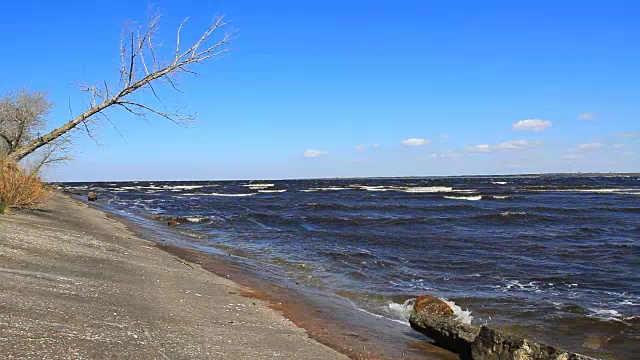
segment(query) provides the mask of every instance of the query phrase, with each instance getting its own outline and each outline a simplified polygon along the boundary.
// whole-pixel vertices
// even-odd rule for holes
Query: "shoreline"
[[[253,358],[293,357],[325,359],[347,359],[344,355],[310,338],[306,332],[269,307],[267,302],[243,296],[247,289],[241,285],[179,258],[154,246],[154,242],[138,237],[121,222],[108,217],[107,213],[54,190],[41,210],[20,212],[0,217],[0,329],[0,353],[8,357],[121,358]]]
[[[137,224],[122,215],[108,211],[98,204],[84,201],[65,194],[74,200],[83,203],[104,213],[108,217],[123,224],[137,236],[151,242],[159,249],[190,263],[196,264],[215,275],[232,281],[244,289],[239,295],[265,302],[266,306],[280,314],[300,328],[304,329],[310,338],[351,358],[360,360],[403,359],[413,360],[422,359],[455,360],[460,357],[455,353],[429,342],[429,339],[411,328],[408,323],[404,324],[369,313],[365,314],[346,299],[327,299],[318,294],[314,297],[297,289],[262,278],[254,271],[216,255],[184,246],[177,245],[169,240],[156,239],[159,235],[153,236],[143,225]],[[397,334],[390,336],[387,331],[381,328],[393,327]]]
[[[520,331],[533,341],[599,358],[629,357],[633,350],[637,319],[634,314],[637,296],[624,292],[628,280],[622,275],[634,265],[626,249],[636,246],[626,232],[636,230],[630,219],[635,211],[633,200],[634,180],[590,179],[587,185],[560,178],[553,182],[516,179],[508,183],[490,181],[438,183],[389,182],[355,183],[257,183],[244,181],[230,184],[208,183],[70,184],[65,190],[76,193],[75,198],[117,216],[139,228],[141,236],[161,244],[177,245],[183,256],[198,256],[217,273],[256,290],[257,295],[273,304],[283,303],[288,316],[322,342],[335,348],[358,341],[363,345],[342,352],[368,350],[383,342],[387,353],[398,348],[398,344],[426,344],[424,336],[416,343],[416,333],[389,341],[391,335],[407,333],[407,327],[389,326],[382,342],[362,324],[375,315],[404,325],[410,311],[410,299],[426,293],[450,301],[460,316],[462,307],[473,310],[474,323]],[[474,191],[488,196],[481,202],[468,203],[442,199],[442,195],[368,193],[369,188],[394,188]],[[569,205],[566,217],[551,216],[564,209],[563,198],[596,217],[594,222],[584,222],[585,215]],[[612,235],[598,242],[602,222],[614,225]],[[259,194],[252,187],[284,189],[285,194]],[[551,230],[577,235],[574,240],[545,235]],[[541,188],[554,190],[575,189],[576,194],[559,193],[549,197]],[[593,267],[595,253],[579,251],[588,247],[606,256],[594,264],[608,265]],[[101,196],[97,202],[86,202],[86,191],[97,191]],[[516,256],[521,245],[538,250],[524,257]],[[561,265],[584,264],[585,273],[576,273]],[[538,224],[539,235],[527,237],[528,225]],[[603,194],[589,195],[576,188],[603,189]],[[406,227],[404,221],[389,221],[389,231],[386,225],[389,217],[411,218]],[[306,193],[310,190],[346,190],[338,195],[334,192]],[[529,209],[533,198],[545,205]],[[251,192],[257,196],[236,198],[232,196]],[[485,261],[501,259],[489,267]],[[529,272],[541,264],[540,272]],[[387,358],[397,358],[400,351]]]

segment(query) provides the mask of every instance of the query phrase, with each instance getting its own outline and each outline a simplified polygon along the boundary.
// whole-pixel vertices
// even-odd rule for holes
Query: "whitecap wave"
[[[404,188],[400,188],[391,186],[354,186],[360,189],[368,191],[381,192],[398,190]]]
[[[517,212],[505,211],[500,213],[501,216],[509,216],[522,215],[526,215],[526,212]]]
[[[589,310],[593,312],[593,314],[597,316],[608,317],[619,317],[622,315],[619,311],[610,309],[599,309],[589,308]]]
[[[299,191],[303,192],[307,192],[326,191],[335,191],[346,190],[350,190],[350,188],[346,187],[324,187],[320,188],[312,188],[299,190]]]
[[[469,189],[454,189],[449,192],[456,193],[473,194],[477,193],[478,191],[479,190]]]
[[[88,186],[65,186],[66,189],[85,190],[88,189]]]
[[[506,185],[507,183],[508,182],[500,181],[493,181],[490,183],[498,185]]]
[[[253,190],[268,189],[271,187],[275,186],[275,184],[244,184],[246,185],[241,185],[243,186]]]
[[[250,184],[245,184],[241,186],[248,187],[271,187],[275,186],[275,184],[267,183],[254,183]]]
[[[636,303],[631,300],[625,299],[620,302],[620,305],[625,305],[636,306],[640,306],[640,303]]]
[[[432,187],[410,187],[404,188],[403,192],[412,193],[431,193],[446,192],[450,192],[454,189],[451,187],[438,186],[434,186]]]
[[[190,190],[202,188],[205,186],[203,185],[177,185],[173,186],[167,185],[160,188],[175,191],[186,190]]]
[[[473,201],[477,201],[482,199],[482,195],[478,195],[476,196],[444,196],[444,198],[454,200],[462,200]]]
[[[285,189],[279,189],[275,190],[258,190],[259,193],[282,193],[288,191]]]
[[[634,188],[600,188],[598,189],[538,189],[532,191],[541,192],[565,192],[586,193],[607,194],[611,193],[616,194],[623,194],[640,195],[640,189]]]
[[[258,193],[206,193],[186,193],[181,195],[186,196],[214,196],[233,197],[240,197],[256,195]]]
[[[205,187],[204,185],[165,185],[161,186],[155,185],[150,185],[148,186],[125,186],[114,189],[109,189],[110,191],[114,191],[118,189],[123,190],[151,190],[155,191],[166,190],[175,191],[190,190],[197,189]],[[218,185],[208,185],[208,187],[213,187]]]
[[[517,280],[506,280],[504,286],[496,286],[502,289],[503,292],[514,291],[536,292],[541,292],[540,284],[538,282],[532,281],[528,283],[522,283]]]
[[[587,308],[592,313],[587,316],[607,321],[614,321],[623,323],[629,325],[627,321],[631,321],[635,319],[634,315],[630,317],[626,317],[617,310],[609,309]]]

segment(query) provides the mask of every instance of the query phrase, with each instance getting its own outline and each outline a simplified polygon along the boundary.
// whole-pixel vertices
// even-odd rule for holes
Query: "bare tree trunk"
[[[92,116],[112,105],[114,102],[108,101],[96,106],[95,106],[86,111],[81,115],[70,121],[58,128],[45,135],[40,137],[8,154],[6,158],[8,160],[16,163],[45,145],[50,143],[74,128]]]
[[[192,64],[201,63],[209,59],[219,57],[228,50],[226,46],[231,41],[231,33],[225,33],[221,40],[212,45],[201,47],[213,32],[226,24],[221,16],[216,18],[214,24],[207,29],[197,42],[185,51],[180,52],[180,32],[187,19],[178,27],[175,51],[170,62],[161,64],[156,57],[157,46],[153,41],[159,19],[159,15],[149,19],[149,23],[144,29],[127,27],[121,39],[121,59],[120,80],[117,94],[110,93],[106,82],[99,87],[81,86],[83,91],[90,93],[92,97],[91,107],[83,113],[47,134],[39,137],[27,144],[12,150],[5,158],[10,161],[17,162],[44,146],[56,140],[78,126],[82,124],[88,129],[87,124],[91,122],[97,122],[97,115],[101,115],[107,119],[103,112],[107,109],[118,105],[138,117],[145,117],[149,114],[154,114],[180,124],[193,119],[193,116],[185,116],[175,112],[169,112],[157,110],[150,106],[139,102],[127,100],[127,96],[141,89],[149,87],[157,99],[152,83],[161,82],[167,83],[177,90],[175,83],[176,77],[179,73],[196,74],[189,69]]]

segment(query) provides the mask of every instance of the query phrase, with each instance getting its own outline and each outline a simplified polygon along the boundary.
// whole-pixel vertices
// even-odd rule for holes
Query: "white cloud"
[[[626,145],[625,144],[619,143],[618,144],[614,144],[613,147],[613,148],[618,149],[622,148]]]
[[[593,112],[587,112],[589,113],[584,113],[578,116],[578,120],[598,120],[598,118],[597,113]]]
[[[491,148],[489,145],[483,144],[481,145],[469,146],[465,146],[464,149],[465,151],[474,152],[488,152],[492,149]]]
[[[431,143],[431,141],[423,139],[424,138],[409,138],[402,141],[401,140],[401,144],[404,146],[412,146],[410,147],[420,146]]]
[[[623,155],[626,156],[631,156],[637,154],[634,152],[624,152]]]
[[[564,156],[563,155],[562,159],[569,160],[581,159],[585,156],[581,154],[568,154]]]
[[[498,144],[499,145],[491,146],[486,144],[471,146],[465,146],[464,150],[468,152],[479,152],[502,151],[515,151],[530,148],[541,146],[543,143],[542,141],[526,140],[512,140],[514,141],[509,141]]]
[[[519,150],[527,148],[536,147],[541,145],[544,143],[541,141],[519,140],[511,141],[504,142],[493,147],[495,150],[502,151],[510,151]]]
[[[308,149],[308,150],[304,152],[304,157],[310,158],[314,158],[322,156],[328,155],[328,151],[311,149]]]
[[[619,137],[628,138],[640,138],[640,133],[632,133],[627,132],[623,133],[619,133],[618,135]]]
[[[429,157],[433,159],[438,158],[442,158],[459,157],[463,155],[463,154],[457,152],[447,151],[448,152],[436,153],[432,153]]]
[[[359,145],[355,147],[356,151],[362,153],[366,151],[366,149],[365,145]]]
[[[551,127],[552,125],[551,121],[536,119],[529,119],[525,120],[521,120],[517,122],[512,124],[512,129],[518,131],[532,131],[537,132],[545,130],[547,127]]]
[[[584,150],[588,150],[597,149],[601,148],[602,144],[597,142],[594,142],[590,143],[579,144],[577,149]]]
[[[378,144],[373,144],[372,147],[373,149],[377,149],[381,146]]]

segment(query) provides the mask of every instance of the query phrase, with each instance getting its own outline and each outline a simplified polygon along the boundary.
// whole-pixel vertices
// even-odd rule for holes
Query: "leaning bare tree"
[[[192,66],[219,57],[227,51],[231,36],[231,32],[225,32],[215,43],[208,43],[212,34],[226,25],[223,17],[219,15],[197,41],[187,48],[181,45],[181,31],[188,18],[184,20],[177,29],[175,48],[172,47],[168,61],[163,61],[159,53],[160,44],[156,39],[160,15],[151,16],[146,26],[138,27],[131,24],[126,26],[121,37],[120,49],[121,63],[119,81],[117,86],[110,88],[106,82],[96,86],[81,86],[82,90],[89,93],[91,97],[89,108],[81,114],[48,133],[36,137],[25,142],[17,143],[5,140],[10,146],[3,148],[5,159],[16,163],[37,150],[50,145],[67,135],[70,131],[79,127],[89,130],[91,125],[111,120],[104,114],[107,109],[120,108],[139,117],[150,115],[156,115],[182,125],[194,118],[190,115],[184,115],[179,112],[161,110],[147,103],[134,99],[132,95],[147,89],[160,101],[155,87],[164,84],[177,91],[176,83],[177,77],[182,74],[197,74],[192,70]]]

